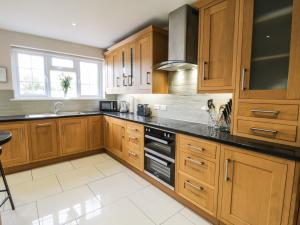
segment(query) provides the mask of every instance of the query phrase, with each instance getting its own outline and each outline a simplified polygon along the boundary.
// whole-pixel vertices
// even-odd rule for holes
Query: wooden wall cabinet
[[[0,126],[0,130],[4,130],[8,131],[12,133],[12,137],[11,141],[2,146],[1,163],[2,161],[3,167],[10,167],[25,164],[29,162],[29,156],[28,145],[27,132],[25,123],[19,122],[21,123],[13,123],[1,124]]]
[[[219,92],[221,91],[226,92],[233,92],[235,85],[233,73],[235,60],[234,54],[236,50],[236,36],[237,34],[236,23],[238,16],[238,7],[237,0],[224,0],[222,1],[215,1],[203,6],[199,9],[200,13],[199,20],[199,40],[198,73],[198,92]]]
[[[103,148],[104,144],[104,138],[103,121],[103,117],[101,116],[91,116],[87,118],[87,137],[88,145],[87,150],[97,150]]]
[[[133,35],[121,42],[113,46],[105,53],[107,82],[106,91],[109,94],[159,93],[168,93],[168,81],[167,72],[153,70],[153,65],[160,62],[167,60],[167,56],[168,40],[167,31],[151,26]]]
[[[220,196],[219,200],[220,208],[219,216],[221,220],[230,225],[262,225],[285,225],[289,224],[289,212],[290,210],[294,176],[295,162],[264,156],[257,154],[248,153],[239,149],[222,145],[222,150],[220,176]]]
[[[63,155],[67,155],[86,151],[87,143],[86,137],[87,127],[87,122],[85,117],[80,117],[74,118],[76,117],[72,118],[68,118],[60,119],[59,122],[59,128],[61,140],[61,150]]]
[[[29,146],[31,158],[31,161],[37,161],[58,157],[60,153],[59,150],[58,133],[58,129],[57,120],[41,120],[37,121],[31,122],[28,125],[28,130]]]

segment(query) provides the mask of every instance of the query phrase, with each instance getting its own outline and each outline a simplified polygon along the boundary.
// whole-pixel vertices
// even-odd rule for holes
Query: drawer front
[[[288,105],[268,104],[262,104],[244,103],[240,103],[238,107],[239,107],[238,111],[238,115],[248,117],[263,118],[276,119],[280,120],[297,121],[298,119],[298,105]]]
[[[129,133],[135,136],[143,136],[144,134],[144,129],[143,125],[135,124],[137,123],[126,122],[126,129],[127,133]]]
[[[250,135],[263,137],[275,140],[281,140],[285,141],[294,142],[296,141],[297,127],[298,126],[287,125],[268,123],[259,122],[243,120],[238,120],[238,125],[237,123],[239,133],[249,134]]]
[[[215,163],[211,162],[200,157],[194,155],[187,152],[181,151],[179,157],[179,170],[188,174],[201,181],[213,186],[215,185],[215,173],[216,168]]]
[[[129,164],[138,169],[141,171],[143,171],[144,165],[144,157],[143,152],[138,152],[131,150],[127,149],[126,154],[127,152],[126,159],[126,160]]]
[[[126,144],[128,149],[141,152],[143,149],[143,136],[139,136],[129,133],[127,133],[126,138]]]
[[[183,135],[179,135],[179,145],[180,151],[187,151],[194,154],[195,155],[200,157],[203,156],[214,159],[216,158],[216,153],[218,146],[217,144],[209,143],[211,142],[202,141],[202,140],[197,138],[189,137]]]
[[[182,173],[178,173],[178,194],[180,195],[200,208],[204,209],[214,214],[214,190],[211,188],[203,184],[187,175]]]

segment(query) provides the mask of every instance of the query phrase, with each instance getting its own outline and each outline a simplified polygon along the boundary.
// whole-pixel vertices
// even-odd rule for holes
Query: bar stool
[[[2,164],[1,159],[0,161],[0,174],[3,180],[3,181],[5,188],[0,190],[0,192],[5,192],[7,193],[7,197],[5,197],[3,201],[0,203],[0,207],[2,207],[5,203],[8,199],[9,200],[13,211],[15,208],[11,194],[9,188],[5,175]],[[12,134],[9,132],[4,131],[0,131],[0,156],[2,153],[2,148],[1,146],[6,143],[10,141],[12,137]]]

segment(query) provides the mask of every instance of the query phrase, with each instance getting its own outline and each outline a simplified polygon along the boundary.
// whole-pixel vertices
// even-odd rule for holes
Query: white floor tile
[[[32,170],[32,175],[34,180],[35,179],[42,178],[47,176],[56,174],[72,170],[74,170],[74,168],[70,162],[62,162],[64,163],[60,163],[51,165],[38,168]]]
[[[27,170],[29,171],[20,172],[8,175],[6,175],[6,178],[9,185],[10,186],[18,184],[29,181],[33,180],[32,179],[31,170]]]
[[[98,154],[96,155],[90,156],[74,160],[71,161],[72,165],[76,168],[80,168],[82,167],[89,166],[93,165],[98,164],[106,160],[105,156],[102,156],[105,154]]]
[[[105,159],[112,160],[116,160],[112,158],[112,157],[105,153],[103,153],[102,155]]]
[[[129,199],[133,201],[135,205],[136,205],[156,223],[159,224],[163,222],[180,210],[184,207],[183,206],[175,200],[153,186],[149,186],[141,190],[134,194],[129,196]]]
[[[196,225],[213,225],[195,213],[190,210],[191,209],[185,208],[180,212],[180,213],[191,221]]]
[[[127,199],[122,199],[122,200],[103,208],[79,218],[78,223],[80,225],[155,225],[149,219]]]
[[[36,203],[32,203],[17,208],[14,211],[10,210],[3,213],[1,213],[2,225],[39,225],[38,219],[38,215],[36,205]]]
[[[150,185],[150,183],[134,172],[129,169],[126,169],[125,172],[136,181],[141,185],[144,187],[145,187]]]
[[[52,175],[45,178],[43,178],[36,180],[30,181],[23,183],[20,185],[15,185],[10,187],[10,188],[15,205],[20,205],[38,200],[39,199],[44,198],[48,196],[62,192],[62,190],[56,176]]]
[[[64,190],[68,190],[72,188],[80,186],[104,177],[104,175],[98,170],[93,166],[87,166],[89,167],[84,167],[70,171],[58,174],[57,177]]]
[[[125,170],[125,167],[118,162],[114,160],[107,160],[103,162],[96,165],[95,165],[97,169],[101,171],[104,175],[109,176],[113,175],[114,174],[118,173]]]
[[[104,204],[108,204],[119,199],[137,191],[143,187],[125,173],[119,173],[114,175],[98,181],[88,184],[91,189],[96,195],[99,200]]]
[[[100,208],[101,206],[99,201],[86,185],[81,187],[73,189],[69,191],[65,192],[37,201],[37,205],[39,214],[40,225],[57,225],[64,224],[67,222],[72,221],[81,216],[96,210]]]
[[[178,213],[174,216],[173,216],[167,220],[167,221],[162,224],[164,225],[195,225],[192,222],[185,217],[179,213]]]

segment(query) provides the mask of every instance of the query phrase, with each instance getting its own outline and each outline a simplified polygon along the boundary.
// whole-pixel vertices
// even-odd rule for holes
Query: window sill
[[[46,98],[40,97],[42,98],[14,98],[9,100],[12,101],[17,101],[15,102],[20,101],[81,101],[98,100],[96,101],[100,100],[104,100],[106,98],[96,97],[90,97],[74,98]]]

